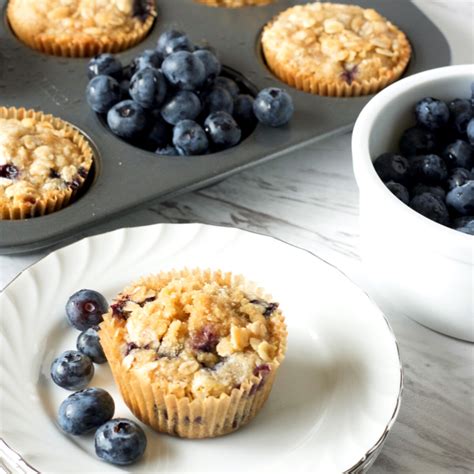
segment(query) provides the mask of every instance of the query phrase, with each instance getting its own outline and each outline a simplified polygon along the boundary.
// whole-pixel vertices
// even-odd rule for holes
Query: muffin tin
[[[69,206],[53,214],[21,221],[0,221],[0,254],[19,253],[43,248],[75,235],[89,227],[135,209],[212,183],[253,165],[275,158],[304,145],[350,129],[359,113],[372,96],[353,98],[336,98],[316,96],[290,88],[274,77],[267,68],[261,54],[259,39],[263,26],[279,12],[302,1],[279,0],[267,6],[235,9],[213,8],[188,0],[158,0],[158,18],[149,36],[136,47],[117,55],[125,65],[144,48],[153,48],[160,33],[170,27],[187,31],[192,41],[208,43],[217,49],[222,62],[240,73],[258,89],[271,86],[284,87],[292,94],[296,112],[289,126],[273,129],[259,125],[252,135],[236,147],[214,154],[195,157],[164,157],[133,147],[111,134],[85,102],[84,93],[88,80],[86,73],[87,59],[53,57],[36,52],[23,45],[12,33],[5,18],[6,0],[0,0],[3,21],[0,26],[0,105],[32,108],[50,113],[74,124],[90,139],[96,152],[94,176],[82,197]],[[401,28],[407,35],[413,47],[413,55],[405,76],[429,69],[450,64],[450,48],[444,36],[412,3],[369,0],[346,1],[337,0],[341,3],[355,3],[365,7],[373,7]]]

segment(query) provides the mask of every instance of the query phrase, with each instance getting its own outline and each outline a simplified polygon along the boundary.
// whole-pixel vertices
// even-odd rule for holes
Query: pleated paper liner
[[[51,115],[46,115],[42,112],[29,109],[0,107],[0,118],[21,120],[27,118],[33,119],[38,122],[50,122],[56,130],[64,129],[67,133],[68,138],[79,147],[84,157],[82,166],[87,173],[83,176],[77,175],[77,185],[72,190],[69,186],[63,190],[53,190],[46,194],[42,197],[34,201],[17,203],[11,202],[0,203],[0,219],[11,220],[28,218],[42,216],[59,210],[67,206],[76,196],[81,189],[89,174],[93,163],[93,151],[89,143],[85,137],[68,123]]]
[[[196,2],[204,4],[208,6],[217,7],[238,8],[248,6],[261,6],[268,5],[276,0],[195,0]]]
[[[125,342],[123,338],[123,323],[114,318],[109,311],[100,326],[100,339],[116,383],[126,404],[137,418],[157,431],[185,438],[209,438],[223,435],[233,432],[253,419],[269,397],[277,371],[285,356],[287,333],[283,316],[274,316],[274,330],[279,342],[278,352],[272,363],[272,370],[266,377],[260,378],[252,376],[252,380],[246,381],[238,388],[234,388],[230,394],[221,394],[220,397],[211,396],[201,399],[180,398],[163,390],[158,384],[150,381],[131,370],[127,370],[122,363],[124,356],[122,352]],[[260,298],[272,301],[271,297],[240,276],[230,276],[233,284],[240,285],[245,284],[245,289]],[[168,273],[178,277],[201,271],[197,270],[172,271]]]
[[[57,56],[68,57],[91,57],[103,53],[117,53],[128,49],[140,43],[147,35],[151,29],[157,15],[156,6],[154,0],[149,0],[149,11],[145,20],[139,27],[135,28],[132,32],[112,35],[108,36],[104,35],[97,37],[90,35],[86,38],[82,38],[74,37],[74,32],[66,37],[59,38],[52,34],[48,35],[43,33],[38,35],[32,34],[30,30],[23,25],[21,13],[14,12],[15,5],[15,1],[10,1],[7,10],[7,17],[11,27],[18,39],[30,47],[41,52]]]
[[[402,37],[399,61],[396,66],[375,77],[362,81],[354,80],[350,84],[337,78],[333,81],[321,80],[307,72],[303,72],[279,60],[275,51],[267,45],[262,38],[262,45],[263,55],[267,65],[275,76],[290,86],[303,91],[314,94],[323,96],[342,97],[352,97],[368,95],[378,92],[400,78],[408,65],[411,57],[412,49],[410,44],[405,35],[401,31]],[[264,28],[267,29],[272,27],[273,20]]]

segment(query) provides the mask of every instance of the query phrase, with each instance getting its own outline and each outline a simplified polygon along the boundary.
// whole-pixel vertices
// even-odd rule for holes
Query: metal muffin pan
[[[186,31],[194,43],[206,42],[217,49],[222,63],[238,71],[259,89],[271,86],[284,87],[292,94],[296,112],[289,126],[273,129],[259,125],[251,136],[236,147],[211,155],[187,157],[164,157],[133,147],[113,135],[89,108],[83,95],[87,84],[86,66],[88,59],[54,57],[39,53],[22,44],[11,31],[5,17],[6,0],[0,0],[4,20],[0,24],[0,105],[33,108],[55,115],[75,125],[91,140],[96,151],[95,175],[84,195],[70,206],[50,215],[19,221],[0,221],[0,254],[27,252],[49,246],[102,222],[147,204],[207,185],[246,168],[271,159],[309,143],[350,129],[371,96],[356,98],[334,98],[317,96],[293,89],[275,78],[267,68],[262,56],[259,39],[263,26],[282,10],[305,1],[279,0],[267,6],[235,9],[213,8],[187,0],[157,0],[158,16],[150,35],[137,46],[118,55],[125,65],[144,48],[153,48],[160,33],[172,27]],[[406,33],[413,47],[413,55],[405,75],[450,64],[450,48],[444,36],[417,7],[408,1],[336,0],[340,3],[353,3],[376,9]]]

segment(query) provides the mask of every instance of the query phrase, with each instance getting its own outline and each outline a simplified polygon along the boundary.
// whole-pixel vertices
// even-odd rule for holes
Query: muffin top
[[[142,28],[142,24],[150,15],[154,15],[154,10],[151,3],[147,0],[10,0],[8,10],[8,16],[15,30],[20,29],[35,37],[54,37],[56,41],[66,41],[71,38],[79,42],[96,41],[102,38],[106,41],[114,41],[114,37],[128,34]]]
[[[265,300],[244,285],[242,280],[227,273],[194,271],[172,272],[144,278],[121,292],[104,319],[113,320],[116,327],[125,368],[149,379],[150,383],[156,383],[164,390],[179,397],[198,398],[228,394],[245,383],[253,383],[257,385],[273,370],[277,368],[283,357],[286,346],[286,332],[282,315],[277,303]]]
[[[18,206],[24,204],[35,204],[39,199],[48,200],[67,190],[74,190],[80,187],[88,173],[92,164],[92,151],[85,153],[78,142],[78,133],[64,123],[64,127],[57,127],[50,121],[31,118],[24,118],[20,120],[12,118],[4,118],[0,117],[0,206]]]
[[[312,3],[292,7],[279,14],[274,20],[265,27],[262,38],[262,44],[265,56],[272,58],[272,63],[278,62],[288,69],[292,69],[302,76],[310,76],[315,80],[328,83],[339,82],[349,84],[368,81],[382,77],[390,71],[408,63],[411,48],[404,33],[373,9],[366,9],[353,5],[325,3]]]

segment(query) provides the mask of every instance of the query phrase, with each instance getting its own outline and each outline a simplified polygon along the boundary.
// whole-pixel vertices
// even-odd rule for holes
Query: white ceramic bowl
[[[430,96],[446,100],[462,97],[469,97],[471,84],[474,80],[474,65],[461,65],[435,69],[414,75],[395,83],[376,95],[361,112],[354,128],[352,142],[353,166],[360,193],[360,216],[361,252],[369,283],[369,292],[386,313],[398,313],[407,316],[432,329],[457,338],[474,341],[474,237],[454,230],[434,222],[417,213],[397,199],[385,186],[376,173],[372,163],[382,152],[396,151],[399,138],[403,130],[414,124],[413,105],[423,97]]]

